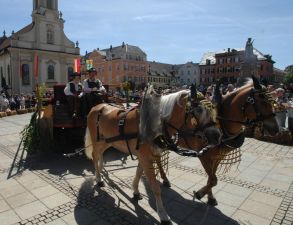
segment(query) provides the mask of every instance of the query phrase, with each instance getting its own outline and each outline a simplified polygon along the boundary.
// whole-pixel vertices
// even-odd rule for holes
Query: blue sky
[[[252,37],[256,48],[265,54],[271,54],[276,62],[275,67],[283,69],[288,65],[293,64],[293,16],[292,12],[293,6],[293,0],[221,0],[135,0],[109,0],[105,1],[95,0],[59,0],[59,8],[62,12],[65,20],[65,33],[74,43],[77,39],[80,43],[81,55],[96,48],[103,49],[119,45],[123,42],[140,47],[147,55],[148,60],[166,63],[179,64],[189,61],[198,62],[206,51],[215,51],[223,49],[244,47],[247,38]],[[0,0],[0,31],[6,30],[7,34],[11,34],[12,30],[17,31],[31,22],[32,0]]]

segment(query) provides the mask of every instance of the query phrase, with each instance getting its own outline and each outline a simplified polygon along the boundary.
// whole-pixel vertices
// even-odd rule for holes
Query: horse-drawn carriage
[[[68,101],[64,92],[65,84],[57,84],[59,85],[54,85],[53,90],[54,94],[52,99],[46,99],[43,103],[42,124],[42,133],[48,134],[46,136],[50,138],[54,144],[54,148],[58,151],[67,152],[71,152],[78,148],[82,148],[84,145],[84,140],[87,116],[89,109],[83,104],[86,104],[86,99],[79,100],[77,106],[78,116],[74,118],[70,115],[69,111],[69,105]],[[126,98],[119,98],[106,94],[100,95],[100,93],[95,93],[99,95],[103,102],[111,103],[126,107],[126,105],[131,105],[131,103],[127,102]],[[108,93],[109,87],[108,85],[104,85]]]
[[[139,162],[133,183],[134,197],[140,199],[139,184],[140,177],[144,173],[155,196],[157,211],[162,224],[170,224],[170,219],[162,203],[160,186],[156,176],[156,164],[165,184],[170,184],[161,164],[161,156],[163,152],[169,149],[181,155],[194,156],[198,157],[208,175],[208,180],[206,185],[195,193],[196,198],[201,199],[204,195],[208,195],[208,203],[215,206],[217,202],[212,192],[212,188],[217,185],[217,179],[216,172],[221,162],[229,153],[244,143],[243,126],[261,122],[268,133],[275,135],[278,131],[278,125],[274,117],[272,103],[266,88],[260,85],[258,81],[254,78],[252,82],[243,86],[228,96],[223,98],[219,92],[219,85],[215,92],[216,108],[210,108],[206,100],[199,98],[195,90],[186,90],[162,96],[151,93],[143,99],[141,108],[127,109],[107,103],[103,103],[93,107],[85,120],[84,118],[79,121],[67,117],[66,104],[63,93],[63,87],[59,86],[54,89],[55,99],[45,108],[43,117],[51,120],[53,137],[58,140],[64,140],[68,147],[70,141],[79,140],[72,135],[76,135],[80,138],[80,142],[82,146],[85,131],[85,139],[86,155],[93,160],[97,184],[102,186],[103,154],[106,149],[113,147],[123,152],[137,156]],[[163,146],[156,143],[157,135],[163,139]],[[62,145],[62,142],[57,144]]]

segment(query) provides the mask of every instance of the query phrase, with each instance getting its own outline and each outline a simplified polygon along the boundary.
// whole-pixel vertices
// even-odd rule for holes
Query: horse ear
[[[262,87],[258,79],[253,75],[252,74],[252,78],[254,86],[255,89],[260,90],[262,89]]]
[[[191,97],[193,100],[197,100],[197,95],[196,84],[192,84],[190,88],[191,93]]]
[[[213,100],[215,103],[220,104],[222,101],[222,95],[220,89],[220,80],[217,80],[215,90],[214,88]]]

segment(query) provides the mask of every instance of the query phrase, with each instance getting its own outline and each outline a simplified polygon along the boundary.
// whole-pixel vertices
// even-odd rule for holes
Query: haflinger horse
[[[273,100],[266,87],[262,86],[257,79],[253,76],[247,83],[228,95],[222,96],[219,88],[220,84],[218,83],[215,89],[214,98],[217,105],[218,116],[217,116],[222,134],[221,143],[215,147],[210,149],[203,154],[199,156],[199,158],[208,176],[207,184],[196,192],[194,192],[196,198],[200,200],[201,198],[207,194],[208,198],[208,204],[213,205],[218,205],[217,201],[212,192],[212,188],[217,185],[217,179],[216,172],[221,162],[233,151],[240,148],[244,142],[244,126],[251,125],[258,123],[262,123],[264,130],[268,135],[273,136],[279,132],[279,128],[275,117],[273,105]],[[202,140],[192,137],[188,137],[184,140],[179,138],[179,145],[186,146],[186,143],[189,143],[189,147],[197,151],[199,146],[203,146]],[[163,179],[165,176],[163,169],[160,169],[162,174]]]
[[[162,132],[162,125],[161,121],[168,121],[169,126],[181,128],[185,124],[187,119],[194,121],[190,125],[190,132],[194,137],[198,132],[200,136],[206,136],[206,141],[205,145],[209,145],[208,141],[216,137],[220,142],[220,131],[216,128],[214,123],[215,117],[212,117],[208,109],[199,104],[192,107],[189,100],[191,95],[189,90],[183,90],[178,92],[164,96],[164,98],[149,91],[149,95],[145,97],[142,103],[141,109],[147,109],[152,111],[148,113],[142,112],[137,108],[125,110],[109,104],[103,103],[93,107],[88,115],[87,122],[87,126],[85,138],[86,154],[94,162],[96,180],[98,186],[103,186],[103,182],[101,178],[101,174],[103,167],[103,154],[106,149],[113,147],[125,153],[137,156],[139,163],[136,173],[136,177],[132,185],[135,197],[139,197],[138,183],[141,176],[144,173],[148,180],[156,201],[156,208],[162,224],[172,224],[168,215],[162,203],[160,185],[156,177],[156,173],[153,165],[161,155],[162,149],[153,143],[152,139]],[[151,139],[144,134],[139,134],[139,130],[150,130]],[[148,102],[153,107],[143,107],[144,101]],[[140,126],[140,121],[149,118],[149,120],[144,122],[145,127]],[[154,118],[157,114],[160,118]],[[151,124],[154,127],[147,127]],[[203,129],[196,129],[201,126]],[[148,97],[150,101],[145,101]],[[197,101],[195,97],[192,101]],[[177,130],[173,130],[172,135]],[[144,114],[141,118],[140,114]]]

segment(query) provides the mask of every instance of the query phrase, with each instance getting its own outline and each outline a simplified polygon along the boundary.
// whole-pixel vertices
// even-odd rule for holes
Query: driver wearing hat
[[[87,105],[86,113],[88,113],[92,107],[103,102],[102,96],[101,95],[106,93],[106,90],[102,84],[102,83],[97,77],[96,79],[97,72],[95,68],[90,68],[88,71],[89,77],[83,81],[83,90],[85,94]]]

